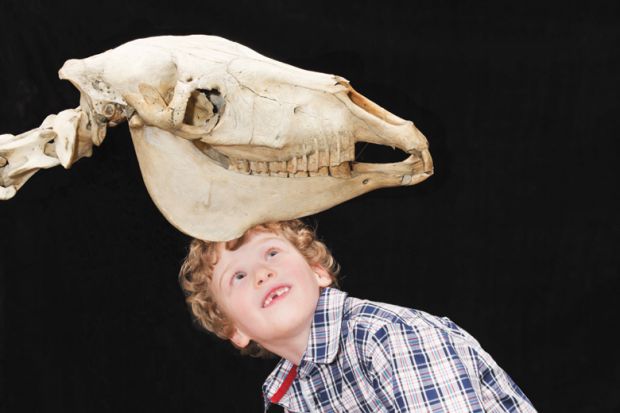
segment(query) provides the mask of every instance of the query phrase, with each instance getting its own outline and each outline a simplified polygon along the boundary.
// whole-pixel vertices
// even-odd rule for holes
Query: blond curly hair
[[[210,286],[212,279],[214,267],[218,260],[217,246],[223,244],[226,250],[234,251],[244,245],[252,235],[258,232],[268,232],[283,236],[297,249],[311,266],[320,265],[329,273],[332,282],[330,286],[338,286],[338,280],[339,266],[324,243],[318,240],[314,229],[305,224],[300,220],[273,222],[253,226],[240,237],[226,242],[216,242],[194,239],[190,244],[188,253],[180,269],[179,280],[181,287],[184,292],[189,309],[198,325],[223,339],[228,340],[234,332],[234,327],[231,322],[218,307]],[[252,340],[247,347],[240,349],[241,353],[257,357],[271,357],[272,354]]]

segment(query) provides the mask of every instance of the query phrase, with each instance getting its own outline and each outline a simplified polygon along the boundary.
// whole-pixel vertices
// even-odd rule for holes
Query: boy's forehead
[[[215,249],[216,255],[216,264],[223,255],[236,255],[233,253],[245,250],[250,247],[261,243],[268,240],[274,239],[289,243],[289,241],[281,234],[277,232],[268,230],[252,230],[243,235],[244,236],[233,242],[229,241],[216,243]]]
[[[285,242],[289,241],[280,233],[268,230],[252,230],[245,235],[236,249],[241,249],[245,247],[254,245],[259,244],[267,240],[277,239]]]

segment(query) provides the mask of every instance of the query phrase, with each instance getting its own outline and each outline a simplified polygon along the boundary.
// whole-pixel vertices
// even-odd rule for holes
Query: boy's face
[[[218,245],[218,261],[214,268],[211,288],[218,306],[234,325],[235,331],[230,338],[238,347],[246,347],[252,339],[267,348],[284,343],[308,332],[318,300],[321,287],[327,287],[332,283],[328,273],[320,266],[311,267],[298,250],[283,236],[268,232],[257,232],[249,237],[246,243],[234,251],[226,250],[222,244]]]

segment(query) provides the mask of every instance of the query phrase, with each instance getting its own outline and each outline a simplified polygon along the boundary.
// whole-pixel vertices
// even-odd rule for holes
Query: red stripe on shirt
[[[286,393],[290,387],[296,375],[297,371],[297,366],[293,364],[293,366],[287,375],[282,384],[271,399],[270,399],[272,403],[278,403],[281,399]]]

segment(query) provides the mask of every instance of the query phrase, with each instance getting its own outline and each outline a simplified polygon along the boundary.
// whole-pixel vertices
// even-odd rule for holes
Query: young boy
[[[204,328],[231,342],[245,353],[262,356],[272,353],[282,358],[263,386],[266,411],[270,403],[276,403],[293,412],[536,412],[529,400],[509,377],[480,346],[475,339],[448,319],[435,317],[421,311],[349,297],[344,292],[331,287],[337,284],[338,267],[325,245],[316,239],[314,231],[298,220],[257,225],[236,240],[220,243],[194,240],[180,273],[180,280],[193,315]]]

